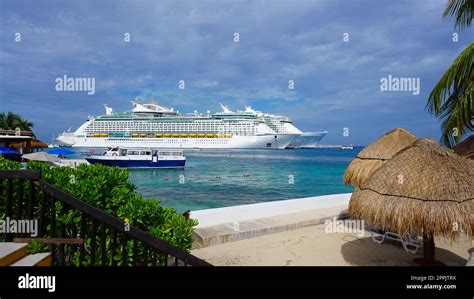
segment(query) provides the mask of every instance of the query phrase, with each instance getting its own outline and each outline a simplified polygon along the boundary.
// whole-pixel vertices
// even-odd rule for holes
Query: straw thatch
[[[474,163],[459,156],[452,151],[429,139],[419,139],[415,142],[401,151],[381,167],[362,185],[353,193],[349,205],[349,212],[352,217],[366,220],[372,226],[392,231],[400,234],[411,233],[440,235],[454,239],[463,230],[469,237],[472,233],[472,228],[474,212]]]
[[[463,141],[461,142],[453,148],[454,150],[457,154],[466,158],[473,159],[474,161],[474,135],[471,135],[471,136],[467,138]]]
[[[402,149],[416,141],[416,138],[413,134],[401,128],[397,128],[388,132],[372,143],[364,148],[350,164],[346,170],[343,180],[347,184],[351,183],[355,186],[363,184],[369,176]]]
[[[36,149],[47,148],[48,146],[48,145],[37,139],[32,139],[30,145],[31,143],[31,149]],[[12,148],[20,149],[21,148],[26,148],[26,144],[28,144],[24,141],[20,142],[11,143],[9,146]]]

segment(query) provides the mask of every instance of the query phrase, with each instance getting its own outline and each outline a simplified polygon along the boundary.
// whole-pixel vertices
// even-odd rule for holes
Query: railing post
[[[101,233],[100,237],[101,241],[101,265],[104,266],[106,265],[106,227],[104,222],[101,226]]]
[[[113,230],[112,239],[112,249],[111,247],[112,260],[111,262],[112,266],[115,266],[116,264],[115,258],[117,242],[117,232],[114,228]]]
[[[35,203],[35,185],[33,181],[33,180],[30,179],[29,182],[29,186],[28,209],[27,214],[28,212],[28,219],[32,220],[33,218],[33,207]]]
[[[127,266],[128,264],[128,259],[127,242],[127,236],[125,235],[123,235],[122,244],[122,266]]]
[[[65,217],[67,209],[66,204],[62,203],[61,214],[63,220],[60,225],[60,234],[61,238],[66,238],[66,231]],[[65,265],[65,244],[60,244],[60,265],[63,266]]]
[[[46,208],[48,197],[47,193],[43,189],[43,194],[41,202],[40,212],[39,227],[39,237],[43,237],[45,234],[44,230],[45,226],[45,220]]]
[[[54,196],[52,196],[51,199],[51,238],[55,238],[56,236],[56,216],[55,201],[56,203]],[[53,254],[53,260],[52,258],[53,265],[56,265],[56,247],[53,243],[51,246],[52,256]]]
[[[86,224],[87,218],[86,220],[87,216],[83,213],[81,213],[81,222],[80,235],[81,237],[84,241],[84,243],[80,245],[80,257],[79,262],[82,267],[83,262],[85,258],[85,244],[86,246],[85,240],[86,242],[87,228]]]
[[[23,190],[24,180],[22,179],[18,179],[17,194],[17,198],[16,215],[16,219],[18,220],[22,219],[23,198]]]
[[[133,266],[136,266],[137,264],[137,260],[138,256],[137,252],[138,248],[138,240],[134,239],[136,240],[133,240],[133,252],[132,256],[133,260]]]
[[[94,266],[96,261],[96,221],[93,217],[92,221],[91,234],[91,265]]]
[[[7,218],[11,217],[12,213],[13,195],[13,189],[12,180],[14,180],[10,178],[8,179],[7,180],[7,200],[5,213],[5,217]],[[9,242],[13,239],[13,236],[10,234],[6,233],[5,236],[6,241]]]

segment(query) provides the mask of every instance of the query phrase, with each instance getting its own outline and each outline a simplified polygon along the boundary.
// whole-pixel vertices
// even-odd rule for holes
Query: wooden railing
[[[38,220],[38,238],[47,238],[55,240],[74,240],[70,242],[50,242],[50,249],[53,255],[53,264],[58,266],[67,265],[98,266],[212,266],[208,263],[194,256],[185,251],[157,238],[146,232],[126,224],[121,220],[41,180],[41,172],[34,170],[0,170],[0,204],[4,206],[4,218]],[[4,235],[5,241],[11,241],[15,238],[28,238],[31,234],[9,233]]]

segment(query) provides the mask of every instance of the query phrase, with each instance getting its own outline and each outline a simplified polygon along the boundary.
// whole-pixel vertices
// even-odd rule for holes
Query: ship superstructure
[[[291,120],[286,117],[267,114],[254,110],[249,106],[244,111],[233,111],[221,104],[222,111],[212,114],[201,114],[196,112],[185,114],[181,114],[177,111],[162,106],[153,101],[148,103],[142,103],[138,101],[132,101],[133,110],[121,113],[114,112],[112,108],[105,105],[106,115],[91,117],[74,132],[64,132],[57,138],[57,142],[62,145],[80,147],[110,147],[114,146],[131,147],[178,148],[261,148],[284,149],[297,137],[304,133],[294,126]]]

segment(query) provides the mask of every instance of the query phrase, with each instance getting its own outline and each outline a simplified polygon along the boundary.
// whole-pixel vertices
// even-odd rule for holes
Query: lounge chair
[[[392,232],[386,231],[382,229],[370,229],[371,237],[373,241],[379,244],[383,243],[385,239],[388,239],[396,241],[401,242],[403,247],[406,251],[411,253],[416,254],[419,249],[423,247],[423,241],[415,235],[406,233],[402,236]]]

